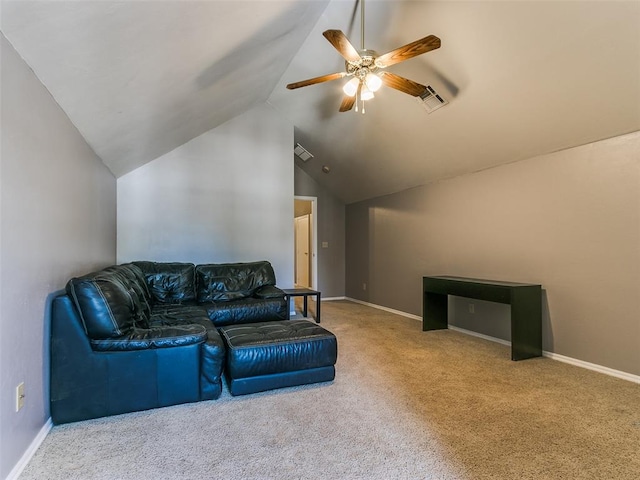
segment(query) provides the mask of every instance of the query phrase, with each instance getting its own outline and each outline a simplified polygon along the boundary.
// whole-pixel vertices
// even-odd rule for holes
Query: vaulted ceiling
[[[0,28],[111,171],[119,177],[265,101],[295,125],[295,138],[315,156],[300,167],[347,203],[634,131],[640,130],[640,2],[544,1],[366,1],[365,47],[383,53],[432,33],[441,38],[443,47],[389,68],[393,72],[434,88],[450,103],[429,115],[415,98],[384,86],[366,106],[366,113],[338,113],[344,79],[289,91],[285,84],[343,70],[345,61],[321,34],[326,29],[341,29],[360,48],[360,12],[357,0],[155,1],[2,1]]]

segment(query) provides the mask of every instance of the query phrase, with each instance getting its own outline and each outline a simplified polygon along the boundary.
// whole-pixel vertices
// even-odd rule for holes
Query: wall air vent
[[[448,104],[448,102],[438,94],[436,92],[431,86],[427,86],[425,93],[415,98],[425,109],[427,113],[431,113],[436,110]]]
[[[294,154],[303,161],[305,162],[312,158],[314,156],[298,143],[297,143],[294,149]]]

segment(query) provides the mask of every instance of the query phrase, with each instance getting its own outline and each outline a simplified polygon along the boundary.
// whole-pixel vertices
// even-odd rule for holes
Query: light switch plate
[[[16,412],[19,412],[24,406],[25,395],[24,390],[24,382],[21,382],[16,388]]]

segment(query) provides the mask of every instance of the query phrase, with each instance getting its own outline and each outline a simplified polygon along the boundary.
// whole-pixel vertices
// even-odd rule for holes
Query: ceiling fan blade
[[[307,86],[343,78],[347,73],[341,72],[321,76],[289,84],[285,87],[288,89],[295,89]]]
[[[413,42],[387,53],[380,56],[375,59],[375,64],[380,68],[385,68],[438,48],[441,46],[441,40],[432,34],[419,40]]]
[[[328,30],[323,33],[323,35],[346,60],[351,63],[360,63],[362,59],[356,50],[342,31],[338,30]]]
[[[387,86],[408,94],[414,96],[419,96],[423,94],[427,91],[427,87],[418,83],[395,74],[388,72],[383,72],[380,76],[383,83]]]
[[[342,100],[339,111],[341,112],[345,112],[350,111],[353,107],[356,101],[356,96],[349,96],[345,95]]]

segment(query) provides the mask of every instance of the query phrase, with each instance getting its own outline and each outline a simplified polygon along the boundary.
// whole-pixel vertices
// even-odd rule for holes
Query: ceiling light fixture
[[[378,57],[377,52],[370,50],[366,50],[364,46],[364,25],[365,21],[364,0],[360,0],[361,12],[361,50],[358,52],[359,58],[358,62],[353,63],[345,60],[345,68],[348,76],[354,76],[343,87],[344,94],[350,97],[356,97],[355,102],[355,111],[358,112],[358,99],[361,103],[361,113],[365,114],[364,102],[372,99],[375,97],[374,93],[381,87],[382,81],[379,75],[375,73],[378,68],[374,60]]]
[[[345,60],[345,71],[320,76],[297,82],[287,84],[286,88],[291,90],[348,77],[343,86],[344,94],[339,108],[339,112],[346,112],[355,108],[358,113],[358,102],[362,107],[363,114],[365,100],[373,98],[373,94],[382,84],[386,86],[415,97],[423,96],[428,87],[395,74],[385,71],[386,68],[409,59],[440,48],[441,42],[438,37],[431,35],[415,41],[381,55],[372,50],[364,49],[365,0],[359,0],[361,8],[361,50],[357,50],[341,30],[330,29],[323,32],[324,36]]]
[[[365,78],[365,83],[367,87],[371,92],[375,92],[380,89],[381,85],[382,85],[382,81],[378,75],[373,73],[368,73]]]
[[[368,87],[366,83],[362,86],[360,97],[362,101],[366,101],[374,98],[374,94]]]
[[[343,88],[344,93],[349,96],[352,97],[357,93],[359,86],[360,82],[360,78],[353,78],[345,84]]]

